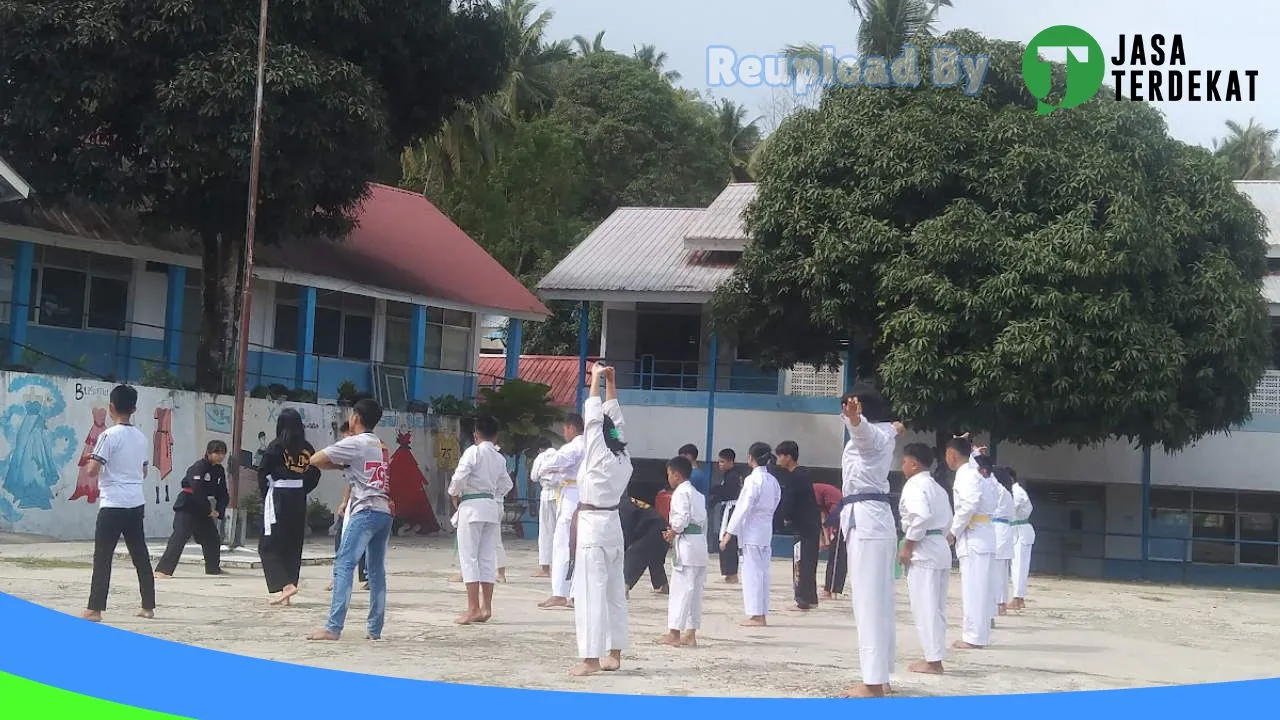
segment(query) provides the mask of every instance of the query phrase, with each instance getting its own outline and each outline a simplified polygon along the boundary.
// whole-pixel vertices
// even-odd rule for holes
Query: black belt
[[[616,511],[620,508],[618,505],[603,507],[579,502],[571,518],[570,533],[569,539],[571,554],[566,574],[566,580],[572,579],[576,562],[577,536],[579,513],[584,510],[605,512]]]
[[[848,495],[843,497],[827,517],[826,524],[829,527],[835,527],[839,525],[840,514],[845,506],[862,502],[870,502],[874,501],[879,502],[892,503],[892,496],[884,493],[860,493]]]

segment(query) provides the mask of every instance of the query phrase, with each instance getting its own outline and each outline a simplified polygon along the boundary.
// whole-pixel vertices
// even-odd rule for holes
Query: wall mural
[[[24,510],[47,510],[52,508],[55,487],[59,482],[60,468],[70,461],[76,450],[75,430],[64,422],[65,402],[61,391],[55,383],[44,377],[24,375],[12,378],[7,387],[9,404],[4,413],[3,435],[8,444],[8,453],[0,462],[0,478],[7,498],[0,496],[0,513],[7,522],[15,522],[24,517]]]
[[[59,539],[92,539],[100,497],[97,483],[86,474],[87,457],[109,423],[106,409],[112,384],[0,371],[0,492],[0,532],[28,533]],[[173,520],[172,501],[179,489],[179,470],[200,457],[210,439],[231,440],[231,398],[139,386],[139,409],[133,420],[153,444],[144,490],[147,501],[145,525],[149,538],[168,536]],[[438,531],[448,517],[447,484],[457,456],[459,425],[457,419],[387,411],[375,434],[393,448],[392,490],[404,530],[425,534]],[[275,432],[275,422],[282,408],[291,407],[301,412],[309,441],[318,448],[332,444],[347,411],[338,407],[248,398],[245,405],[244,451],[255,465]],[[342,496],[344,483],[340,472],[325,472],[314,497],[334,509]],[[256,493],[256,482],[248,481],[241,491]],[[440,463],[441,454],[451,461]],[[252,479],[253,469],[243,475]]]

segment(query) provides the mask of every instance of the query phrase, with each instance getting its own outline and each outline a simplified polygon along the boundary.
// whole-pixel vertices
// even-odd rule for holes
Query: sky
[[[941,9],[938,26],[941,32],[964,26],[992,38],[1029,42],[1042,28],[1062,24],[1077,25],[1097,39],[1108,58],[1115,54],[1119,35],[1182,34],[1187,64],[1183,70],[1258,70],[1256,101],[1236,103],[1172,102],[1154,103],[1165,114],[1171,135],[1186,142],[1205,145],[1224,135],[1227,119],[1245,124],[1251,118],[1268,127],[1280,126],[1280,59],[1275,42],[1276,0],[954,0],[955,7]],[[550,40],[580,35],[592,38],[603,29],[605,46],[624,53],[644,44],[652,44],[668,54],[667,67],[684,75],[679,84],[697,90],[708,90],[708,46],[730,46],[739,55],[771,55],[787,45],[809,42],[836,47],[839,55],[854,54],[858,19],[847,0],[541,0],[540,6],[555,12],[549,31]],[[738,85],[713,89],[716,96],[733,99],[747,107],[751,116],[775,117],[784,91]]]

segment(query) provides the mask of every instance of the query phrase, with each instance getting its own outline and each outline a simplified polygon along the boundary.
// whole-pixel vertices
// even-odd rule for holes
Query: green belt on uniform
[[[1022,526],[1030,524],[1028,520],[1021,520],[1019,521],[1011,521],[1009,524],[1012,526]]]
[[[482,499],[488,499],[492,500],[494,496],[490,493],[473,493],[461,495],[460,502]]]
[[[686,527],[681,534],[690,535],[700,535],[704,534],[704,529],[699,525],[691,523],[686,526]]]
[[[935,529],[931,530],[927,530],[925,534],[928,536],[940,536],[944,535],[944,531],[940,529]]]

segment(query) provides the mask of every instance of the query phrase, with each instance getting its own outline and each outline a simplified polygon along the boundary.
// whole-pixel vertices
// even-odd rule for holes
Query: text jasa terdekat
[[[1164,102],[1188,101],[1193,102],[1253,102],[1256,98],[1258,70],[1186,69],[1187,64],[1183,38],[1179,33],[1168,38],[1160,33],[1148,37],[1138,34],[1133,36],[1120,35],[1117,52],[1110,60],[1115,69],[1111,71],[1115,84],[1116,100]]]

